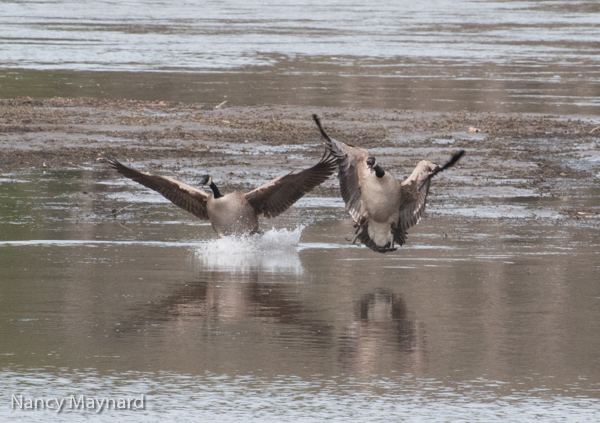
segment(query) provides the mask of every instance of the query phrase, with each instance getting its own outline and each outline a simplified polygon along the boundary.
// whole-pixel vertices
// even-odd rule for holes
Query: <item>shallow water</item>
[[[116,418],[120,421],[156,420],[265,421],[386,421],[404,419],[411,421],[597,421],[600,416],[600,283],[599,230],[596,218],[574,220],[558,215],[546,198],[505,196],[496,200],[508,216],[515,209],[524,215],[505,220],[490,214],[470,215],[473,196],[448,197],[445,188],[436,188],[427,219],[411,230],[408,243],[396,252],[383,255],[347,243],[344,238],[353,230],[336,198],[306,197],[280,218],[260,222],[266,234],[248,239],[216,239],[211,227],[100,167],[91,170],[17,175],[3,179],[0,188],[0,326],[3,341],[0,347],[0,419],[16,421],[75,421]],[[10,410],[12,395],[36,398],[104,397],[131,398],[145,394],[145,409],[101,411],[66,408],[62,412]],[[110,217],[111,211],[132,204],[116,218]]]
[[[452,111],[465,109],[480,111],[596,114],[600,105],[600,57],[596,43],[600,36],[600,6],[596,0],[500,1],[379,1],[373,5],[337,0],[299,2],[190,0],[176,3],[156,1],[59,1],[45,2],[0,2],[0,97],[27,96],[81,96],[180,101],[244,106],[269,103],[314,106],[385,108]]]

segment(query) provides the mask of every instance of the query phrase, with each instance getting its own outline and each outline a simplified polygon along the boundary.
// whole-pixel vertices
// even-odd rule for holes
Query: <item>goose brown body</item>
[[[255,233],[259,230],[259,215],[270,218],[275,217],[289,208],[304,195],[329,178],[337,168],[336,158],[327,150],[319,162],[313,166],[296,173],[291,173],[279,177],[247,193],[236,191],[222,196],[209,175],[202,177],[212,190],[208,192],[171,178],[140,171],[125,165],[116,160],[109,160],[108,164],[121,174],[159,193],[176,205],[201,219],[210,221],[213,228],[220,237],[228,235],[247,235]]]
[[[213,228],[220,237],[237,234],[248,235],[258,232],[259,225],[258,216],[255,210],[245,197],[243,193],[237,192],[233,192],[218,198],[214,198],[214,194],[210,193],[206,203],[208,217]]]
[[[356,232],[353,242],[359,240],[372,250],[383,253],[396,250],[395,245],[402,245],[406,242],[407,230],[418,223],[423,215],[432,176],[456,164],[465,152],[462,150],[452,156],[451,160],[442,166],[423,160],[419,162],[410,176],[405,181],[399,181],[379,166],[374,158],[366,150],[346,144],[329,137],[322,127],[317,115],[312,115],[339,166],[338,175],[342,197],[349,213],[355,222]]]

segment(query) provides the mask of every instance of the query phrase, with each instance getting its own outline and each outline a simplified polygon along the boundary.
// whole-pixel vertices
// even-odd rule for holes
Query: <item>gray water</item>
[[[495,218],[493,205],[471,215],[472,198],[436,189],[429,206],[430,216],[410,232],[409,242],[396,253],[382,255],[344,240],[353,229],[338,198],[307,197],[279,218],[261,222],[266,234],[248,239],[217,239],[210,226],[100,166],[89,170],[20,175],[0,181],[0,247],[1,419],[15,421],[79,421],[91,419],[194,421],[396,421],[596,421],[600,416],[600,283],[599,233],[596,219],[575,220],[558,215],[547,198],[510,196],[499,187],[496,207],[503,207],[506,219]],[[62,411],[11,409],[11,398],[72,398],[137,398],[145,394],[145,409],[101,411],[67,408]],[[584,203],[597,206],[597,196],[590,192]],[[110,210],[130,205],[115,219]]]
[[[597,114],[600,103],[600,56],[597,49],[600,38],[600,4],[596,0],[534,1],[441,1],[380,1],[369,5],[359,2],[330,0],[297,2],[249,1],[187,1],[183,2],[143,1],[96,1],[0,2],[0,96],[82,96],[182,101],[243,106],[268,103],[316,106],[345,106],[449,111],[458,110],[576,114]]]

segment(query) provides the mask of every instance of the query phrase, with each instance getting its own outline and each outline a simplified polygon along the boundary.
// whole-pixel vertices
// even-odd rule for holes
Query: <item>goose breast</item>
[[[212,196],[208,199],[207,208],[208,215],[214,229],[220,237],[237,234],[241,235],[254,233],[258,231],[258,217],[254,209],[250,204],[242,193],[234,192],[216,199]]]
[[[363,216],[377,222],[385,223],[391,223],[398,219],[400,209],[399,182],[392,176],[387,173],[381,178],[377,178],[374,172],[368,175],[364,180],[361,196],[362,208],[367,215]]]

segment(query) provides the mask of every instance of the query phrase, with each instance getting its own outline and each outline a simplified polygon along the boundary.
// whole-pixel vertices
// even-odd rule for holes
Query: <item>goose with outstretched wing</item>
[[[348,211],[355,223],[356,231],[353,243],[359,240],[372,250],[383,253],[396,250],[395,245],[401,246],[406,242],[407,230],[417,224],[423,215],[431,181],[435,175],[455,165],[464,154],[464,150],[459,151],[443,166],[424,160],[419,162],[411,175],[405,181],[400,181],[384,170],[366,150],[348,145],[329,137],[323,128],[317,116],[312,115],[320,131],[337,162],[339,167],[338,174],[342,197]]]
[[[248,235],[258,232],[258,218],[261,214],[269,218],[275,217],[289,208],[303,196],[328,179],[337,169],[336,159],[331,152],[326,151],[319,162],[313,166],[297,173],[290,173],[279,177],[247,193],[236,191],[222,195],[209,174],[202,176],[200,184],[209,186],[211,191],[207,192],[169,177],[156,175],[134,169],[115,160],[108,160],[110,166],[126,177],[159,193],[176,205],[201,219],[210,221],[213,228],[220,237],[228,235]]]

